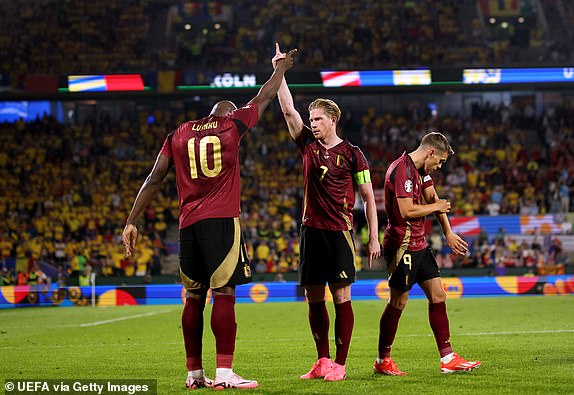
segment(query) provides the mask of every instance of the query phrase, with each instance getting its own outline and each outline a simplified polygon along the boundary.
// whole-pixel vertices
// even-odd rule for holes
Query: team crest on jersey
[[[413,186],[413,184],[411,180],[406,180],[404,184],[404,188],[405,192],[409,193],[412,192]]]

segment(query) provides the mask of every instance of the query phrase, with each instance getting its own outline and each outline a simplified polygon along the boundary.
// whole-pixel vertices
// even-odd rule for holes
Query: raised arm
[[[468,244],[462,238],[452,231],[446,212],[435,211],[434,214],[441,226],[449,247],[458,255],[464,255],[468,253]],[[427,203],[434,204],[440,200],[434,186],[431,185],[423,190],[423,195]]]
[[[369,268],[372,268],[372,261],[376,259],[380,256],[381,249],[378,237],[378,222],[376,206],[372,185],[369,181],[369,183],[358,184],[358,189],[364,204],[365,215],[368,227],[369,235],[369,240],[367,247],[369,258]]]
[[[267,107],[278,91],[284,78],[285,72],[293,67],[294,60],[294,56],[298,49],[292,49],[285,57],[278,61],[273,73],[269,80],[262,86],[258,93],[249,103],[255,103],[258,107],[259,119]]]
[[[126,251],[126,256],[130,257],[132,254],[138,239],[138,232],[135,223],[136,220],[153,199],[159,190],[164,179],[168,173],[170,166],[170,159],[163,154],[159,154],[153,167],[150,173],[142,185],[135,200],[130,213],[126,221],[126,225],[122,234],[122,238]]]
[[[282,112],[287,123],[289,132],[292,138],[295,139],[300,135],[304,127],[303,121],[299,112],[295,109],[294,105],[293,98],[284,77],[278,92],[278,97]],[[276,43],[276,52],[275,56],[272,60],[273,67],[276,68],[278,61],[287,55],[281,52],[278,43]]]

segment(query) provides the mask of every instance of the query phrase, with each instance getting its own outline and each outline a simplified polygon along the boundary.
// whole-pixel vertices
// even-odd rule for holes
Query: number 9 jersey
[[[160,154],[169,158],[175,166],[178,195],[180,209],[179,228],[183,229],[201,220],[209,218],[231,218],[238,217],[240,212],[240,187],[239,146],[242,137],[258,120],[258,107],[254,104],[248,104],[223,117],[213,115],[193,121],[185,122],[165,138]]]

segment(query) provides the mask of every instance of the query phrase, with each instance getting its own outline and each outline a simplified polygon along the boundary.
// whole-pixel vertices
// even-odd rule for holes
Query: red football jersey
[[[386,173],[384,186],[385,204],[385,208],[388,219],[388,224],[385,230],[383,245],[385,253],[397,251],[401,248],[411,251],[418,251],[426,248],[428,244],[425,238],[424,227],[425,218],[422,217],[406,221],[400,213],[398,205],[397,198],[412,198],[414,204],[425,204],[423,194],[423,190],[433,185],[432,178],[427,174],[416,169],[415,165],[410,156],[405,151],[403,155],[391,163]]]
[[[201,220],[209,218],[223,218],[238,217],[240,212],[240,173],[238,152],[240,141],[246,131],[258,122],[258,109],[256,105],[250,104],[234,111],[226,117],[209,116],[198,120],[185,122],[166,138],[160,153],[171,159],[175,168],[180,210],[179,227],[181,229]]]
[[[360,149],[346,140],[327,150],[315,138],[306,127],[296,141],[303,160],[304,184],[303,211],[303,225],[335,231],[351,230],[353,225],[353,216],[352,211],[355,201],[355,186],[361,183],[370,182],[369,168],[366,158]]]

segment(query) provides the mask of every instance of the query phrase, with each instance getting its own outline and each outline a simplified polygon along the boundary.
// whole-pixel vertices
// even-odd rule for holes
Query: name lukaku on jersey
[[[192,126],[192,130],[195,131],[200,131],[210,129],[216,129],[218,126],[218,121],[211,121],[213,122],[208,122],[204,124],[193,124]]]

